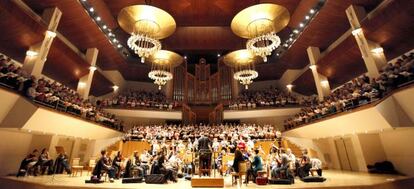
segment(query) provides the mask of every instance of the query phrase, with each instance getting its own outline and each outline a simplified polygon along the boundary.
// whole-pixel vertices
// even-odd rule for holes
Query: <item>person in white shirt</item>
[[[312,168],[313,169],[317,171],[318,176],[322,176],[322,164],[321,160],[320,160],[316,158],[310,158],[310,161]]]
[[[221,143],[219,143],[217,138],[214,138],[212,145],[212,148],[214,152],[218,152],[220,144]]]

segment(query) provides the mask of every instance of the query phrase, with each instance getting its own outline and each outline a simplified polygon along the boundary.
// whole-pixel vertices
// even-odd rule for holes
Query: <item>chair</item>
[[[80,172],[80,176],[82,176],[83,168],[84,167],[80,165],[80,158],[73,158],[72,161],[72,167],[71,165],[72,171],[72,176],[76,176],[78,172]]]
[[[88,163],[88,168],[87,172],[88,170],[88,174],[89,176],[91,172],[92,173],[94,168],[96,164],[96,160],[94,159],[90,159]]]
[[[247,177],[245,178],[248,179],[247,176],[247,161],[241,161],[243,162],[239,162],[239,171],[237,172],[233,172],[231,173],[232,179],[232,184],[233,186],[235,176],[238,176],[239,178],[240,185],[242,182],[242,177],[243,175]],[[247,181],[246,184],[247,186]]]

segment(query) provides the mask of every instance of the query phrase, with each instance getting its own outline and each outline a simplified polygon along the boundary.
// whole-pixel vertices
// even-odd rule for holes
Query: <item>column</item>
[[[374,42],[368,40],[364,34],[363,30],[361,27],[361,21],[366,17],[366,13],[363,7],[352,5],[346,9],[346,14],[352,29],[352,33],[356,40],[366,66],[368,73],[369,78],[375,78],[380,75],[379,70],[387,63],[386,58],[384,54],[383,49],[380,45]]]
[[[317,47],[308,47],[307,50],[308,55],[310,63],[310,68],[312,72],[314,78],[315,84],[317,91],[319,100],[321,101],[325,98],[324,97],[329,95],[330,93],[330,88],[328,79],[324,76],[319,73],[318,72],[316,66],[317,63],[320,57],[320,49]]]
[[[96,69],[96,64],[98,53],[99,52],[97,48],[88,48],[86,54],[86,61],[91,65],[89,71],[89,73],[81,78],[79,80],[77,88],[77,92],[80,94],[83,99],[88,99],[92,83],[94,73],[97,68]]]
[[[47,58],[48,53],[54,38],[56,35],[56,30],[58,26],[60,19],[62,15],[61,11],[57,8],[51,8],[43,11],[42,17],[45,22],[48,23],[47,31],[46,31],[44,39],[40,42],[30,47],[28,51],[26,52],[26,56],[24,61],[23,68],[25,70],[30,74],[36,76],[34,77],[40,78],[42,74],[43,68]]]

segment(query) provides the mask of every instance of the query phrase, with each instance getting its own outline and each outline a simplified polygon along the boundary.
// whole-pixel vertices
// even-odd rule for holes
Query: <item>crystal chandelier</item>
[[[152,39],[150,35],[142,34],[137,34],[133,33],[130,37],[127,42],[127,44],[141,59],[141,63],[144,63],[146,58],[158,51],[161,50],[161,44],[159,40],[153,38]]]
[[[172,68],[182,63],[183,62],[183,58],[179,55],[171,51],[161,50],[159,51],[158,51],[149,58],[149,60],[151,63],[151,70],[148,74],[148,77],[153,80],[155,85],[157,85],[159,90],[161,90],[163,86],[167,84],[167,82],[173,79],[173,74],[171,72]]]
[[[246,8],[237,14],[233,19],[231,25],[232,31],[237,35],[244,38],[248,39],[246,46],[247,50],[251,52],[254,56],[260,56],[264,62],[267,62],[267,56],[270,56],[273,51],[280,46],[281,42],[280,38],[275,34],[288,25],[290,17],[288,10],[284,7],[276,4],[265,3],[256,5]]]
[[[281,41],[279,37],[273,32],[269,32],[271,33],[264,34],[253,38],[248,40],[246,44],[247,49],[254,54],[258,56],[262,57],[263,61],[267,63],[267,56],[271,55],[272,51],[276,49],[280,45]]]
[[[122,29],[131,34],[127,42],[128,47],[136,54],[140,57],[142,63],[151,56],[161,49],[162,46],[159,40],[165,38],[169,36],[175,31],[176,25],[173,17],[169,14],[163,10],[152,6],[146,5],[134,5],[123,8],[120,12],[118,16],[118,22]]]
[[[253,83],[253,79],[256,79],[258,76],[258,72],[254,70],[248,69],[244,70],[242,70],[234,73],[233,77],[240,82],[240,84],[244,85],[246,90],[247,88],[248,90],[248,86]]]
[[[255,69],[255,64],[259,62],[258,57],[246,49],[242,49],[244,50],[240,50],[234,51],[226,55],[223,60],[225,64],[233,68],[233,73],[234,71],[233,78],[236,80],[247,89],[249,85],[253,83],[253,80],[257,78],[259,74],[258,73]]]
[[[153,80],[154,80],[154,84],[158,85],[158,89],[161,90],[164,85],[170,80],[174,77],[173,76],[170,72],[162,70],[153,70],[148,73],[148,77]]]

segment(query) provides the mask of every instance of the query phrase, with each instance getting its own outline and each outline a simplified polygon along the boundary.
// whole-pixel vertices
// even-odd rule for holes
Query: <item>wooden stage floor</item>
[[[364,173],[335,171],[331,170],[327,170],[323,173],[327,180],[323,183],[305,183],[296,178],[294,185],[271,185],[259,186],[251,182],[247,186],[244,184],[240,186],[231,185],[231,177],[229,176],[224,177],[225,184],[225,188],[261,188],[265,189],[284,188],[288,189],[303,188],[309,189],[314,188],[339,188],[343,189],[348,188],[356,188],[360,189],[364,188],[379,188],[383,189],[390,188],[394,189],[399,188],[414,188],[414,178],[410,178],[402,176],[388,175],[381,175]],[[107,182],[102,184],[85,184],[84,180],[89,178],[86,176],[71,177],[67,175],[56,175],[53,179],[52,176],[40,176],[36,177],[30,176],[17,178],[13,176],[5,177],[0,178],[0,189],[6,188],[15,189],[20,189],[27,188],[36,189],[51,188],[55,189],[62,188],[68,189],[73,188],[91,188],[132,189],[143,189],[147,188],[158,189],[170,189],[177,188],[184,189],[191,188],[191,182],[181,179],[179,179],[178,183],[163,184],[151,184],[151,185],[143,183],[135,184],[122,184],[120,179],[112,183]]]

